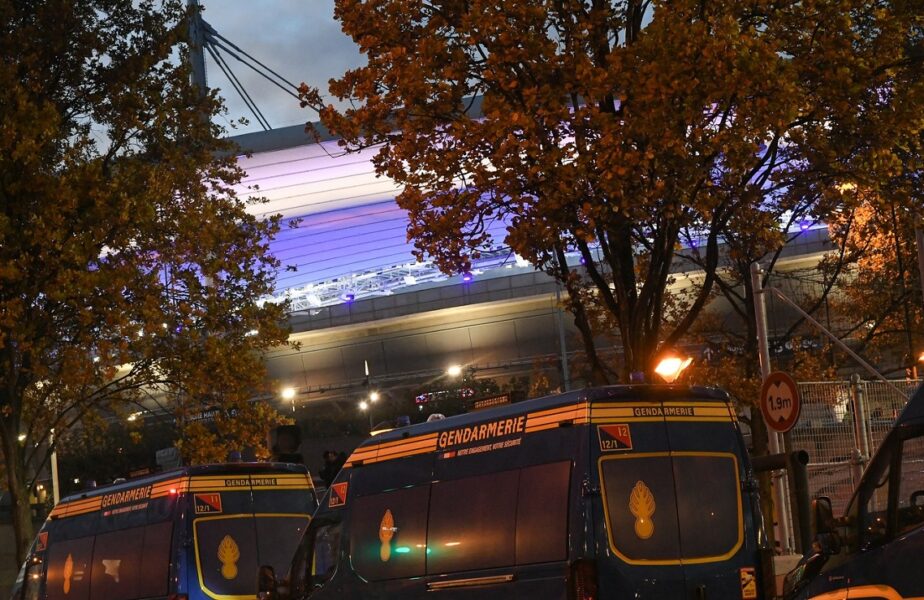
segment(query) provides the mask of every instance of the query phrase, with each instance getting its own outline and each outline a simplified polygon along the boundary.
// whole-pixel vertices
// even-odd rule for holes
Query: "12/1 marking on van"
[[[207,514],[222,513],[222,508],[221,495],[218,493],[204,493],[200,494],[195,494],[195,514]]]
[[[337,507],[344,506],[346,503],[348,488],[348,481],[332,484],[330,493],[328,506],[332,508]]]
[[[601,451],[603,452],[632,450],[633,446],[629,424],[612,424],[610,425],[600,425],[597,427]]]

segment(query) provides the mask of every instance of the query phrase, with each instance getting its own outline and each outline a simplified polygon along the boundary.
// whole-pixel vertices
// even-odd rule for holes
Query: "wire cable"
[[[263,129],[267,131],[271,129],[268,122],[258,108],[253,100],[243,87],[233,72],[217,51],[217,48],[213,48],[213,44],[207,43],[204,46],[222,71],[229,80],[234,88],[242,98],[247,106],[251,110]]]
[[[297,90],[298,86],[291,82],[269,67],[242,49],[226,38],[206,23],[206,32],[224,42],[251,60],[284,83],[292,89]]]
[[[237,56],[232,49],[218,41],[212,36],[208,36],[206,39],[208,45],[220,48],[229,54],[233,58],[242,64],[248,67],[271,83],[279,88],[297,100],[301,100],[293,90],[298,88],[290,89],[284,86],[274,79],[253,65]]]

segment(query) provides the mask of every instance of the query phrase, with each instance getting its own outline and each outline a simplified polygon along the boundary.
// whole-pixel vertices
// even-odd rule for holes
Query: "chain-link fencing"
[[[884,438],[904,406],[922,380],[894,380],[891,385],[881,381],[856,381],[810,382],[798,383],[803,405],[801,415],[795,427],[787,434],[792,450],[805,450],[809,455],[808,475],[810,496],[826,495],[830,497],[836,514],[846,508],[863,468]]]

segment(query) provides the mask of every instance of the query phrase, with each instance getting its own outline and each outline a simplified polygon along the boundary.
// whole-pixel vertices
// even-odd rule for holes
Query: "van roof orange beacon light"
[[[666,383],[672,383],[678,379],[680,375],[692,362],[692,357],[683,357],[673,354],[669,354],[661,359],[655,369],[655,373],[661,377]]]

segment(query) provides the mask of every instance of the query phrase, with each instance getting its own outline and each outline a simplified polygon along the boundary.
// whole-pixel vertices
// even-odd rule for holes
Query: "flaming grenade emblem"
[[[379,537],[381,544],[380,553],[380,557],[383,562],[388,562],[391,552],[390,542],[394,536],[396,529],[394,525],[394,518],[390,509],[386,509],[385,513],[381,521],[379,531]]]
[[[238,575],[238,570],[236,563],[240,557],[239,547],[230,535],[226,535],[219,544],[218,549],[218,560],[222,563],[221,572],[222,576],[228,580],[234,579]]]
[[[629,504],[629,510],[636,518],[634,526],[634,530],[638,538],[645,540],[651,537],[654,532],[654,523],[651,518],[656,509],[656,505],[654,497],[650,490],[643,481],[639,480],[634,487],[630,495]]]
[[[66,558],[63,571],[63,591],[65,595],[69,594],[71,587],[71,580],[74,570],[74,562],[71,554],[69,553]]]

